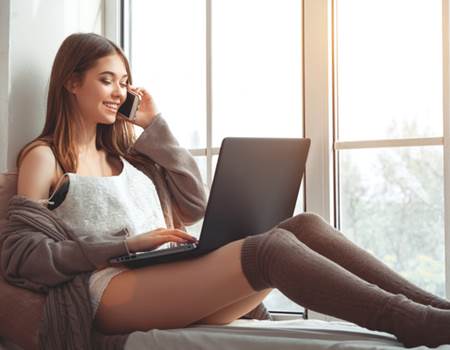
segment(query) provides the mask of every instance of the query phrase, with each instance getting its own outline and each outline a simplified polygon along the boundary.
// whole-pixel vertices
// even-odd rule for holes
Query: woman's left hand
[[[134,123],[141,127],[145,129],[146,127],[150,125],[154,118],[158,113],[156,105],[153,98],[144,88],[138,87],[134,87],[129,84],[128,89],[138,94],[141,98],[140,104],[135,116]]]

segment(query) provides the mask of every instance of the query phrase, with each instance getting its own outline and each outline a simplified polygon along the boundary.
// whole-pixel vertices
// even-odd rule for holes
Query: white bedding
[[[279,349],[288,350],[294,349],[321,350],[328,349],[345,350],[349,349],[356,350],[382,350],[400,349],[404,347],[391,335],[386,333],[370,331],[350,323],[313,320],[296,319],[284,321],[237,320],[226,326],[195,326],[183,329],[165,330],[154,330],[146,332],[134,332],[129,338],[125,346],[126,350],[150,349],[165,350],[173,350],[177,349],[188,350],[229,350],[233,349],[252,350],[275,350]],[[450,345],[444,345],[435,349],[444,350],[450,350]],[[417,347],[413,349],[429,349],[426,347]]]
[[[295,320],[278,321],[237,320],[226,326],[195,326],[183,329],[163,330],[154,330],[146,332],[134,332],[129,338],[125,346],[125,350],[218,350],[291,350],[295,349],[310,350],[323,350],[327,349],[340,350],[396,350],[404,348],[396,341],[394,337],[386,333],[370,331],[350,323],[314,320],[294,319]],[[20,350],[20,348],[6,342],[2,343],[0,338],[0,350]],[[435,349],[442,350],[450,350],[450,345],[444,345]],[[417,347],[413,349],[424,350],[428,347]]]

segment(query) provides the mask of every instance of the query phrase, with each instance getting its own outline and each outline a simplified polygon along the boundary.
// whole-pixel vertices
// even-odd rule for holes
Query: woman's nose
[[[124,101],[126,97],[126,89],[119,85],[114,85],[114,90],[113,88],[112,95],[115,97],[119,97],[121,101]]]

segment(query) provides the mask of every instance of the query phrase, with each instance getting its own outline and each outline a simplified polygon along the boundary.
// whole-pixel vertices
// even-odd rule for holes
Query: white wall
[[[103,33],[103,0],[48,0],[44,1],[34,0],[0,0],[0,74],[1,79],[0,90],[0,171],[15,170],[15,160],[18,152],[23,145],[39,134],[44,125],[47,87],[52,63],[57,50],[64,38],[74,32],[90,32]]]

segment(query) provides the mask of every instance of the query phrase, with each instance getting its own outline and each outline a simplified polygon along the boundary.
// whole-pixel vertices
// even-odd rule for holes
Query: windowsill
[[[304,319],[304,313],[298,312],[300,313],[276,312],[270,312],[270,314],[273,320],[276,321],[281,321],[299,319]]]

